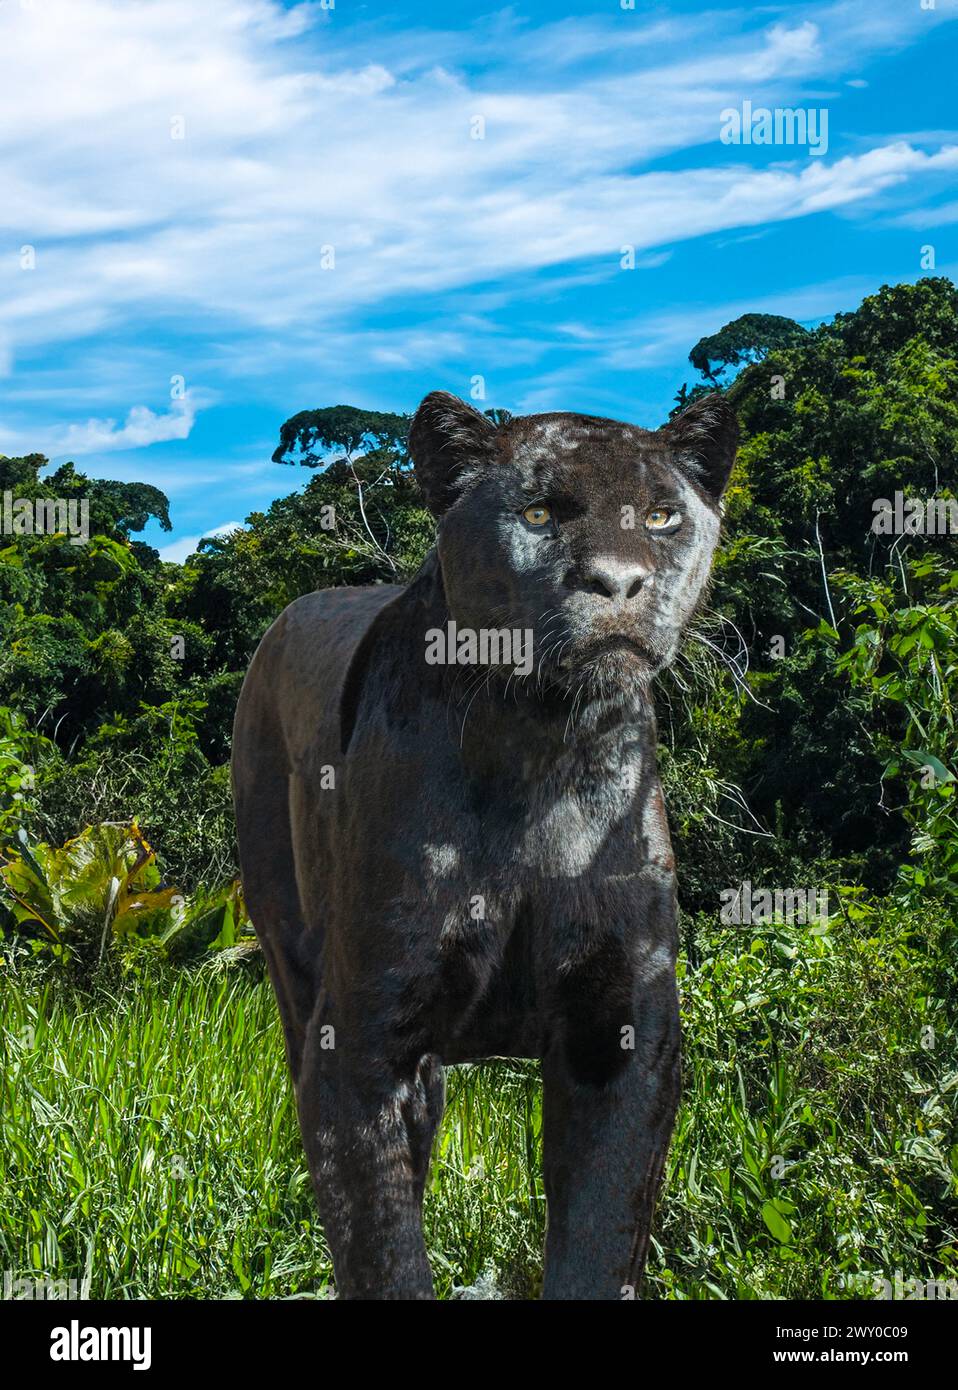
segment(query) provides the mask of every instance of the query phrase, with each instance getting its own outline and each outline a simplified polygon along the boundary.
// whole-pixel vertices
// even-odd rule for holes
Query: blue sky
[[[170,495],[175,532],[144,534],[170,558],[183,558],[203,534],[236,522],[308,480],[307,472],[270,463],[282,420],[302,408],[340,403],[410,411],[431,388],[468,396],[475,376],[485,380],[484,408],[586,410],[654,427],[665,419],[695,340],[748,309],[779,312],[810,323],[853,306],[882,283],[918,278],[923,247],[934,246],[936,272],[955,276],[958,217],[958,1],[874,0],[713,7],[692,3],[520,3],[506,8],[392,3],[284,4],[253,0],[10,0],[0,7],[0,247],[0,453],[43,452],[96,476],[151,481]],[[828,110],[828,150],[722,143],[722,112],[743,104]],[[621,269],[622,247],[635,247],[635,269]],[[335,266],[323,270],[324,247],[334,247]]]

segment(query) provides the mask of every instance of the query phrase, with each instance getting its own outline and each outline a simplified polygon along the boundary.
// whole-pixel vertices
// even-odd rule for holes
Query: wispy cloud
[[[170,562],[182,563],[188,556],[196,552],[202,540],[227,535],[234,531],[242,528],[242,522],[231,521],[222,524],[200,534],[180,538],[168,545],[159,547],[159,555],[162,560]]]
[[[898,216],[895,220],[898,225],[921,229],[953,224],[958,221],[958,200],[935,206],[918,208]]]
[[[167,412],[156,412],[142,404],[131,408],[122,424],[111,418],[92,418],[59,426],[33,428],[28,436],[20,438],[16,431],[2,431],[2,437],[6,447],[13,453],[19,448],[42,452],[53,462],[96,454],[143,448],[154,444],[189,438],[198,408],[189,392],[182,399],[174,401]]]
[[[112,419],[90,419],[81,424],[71,424],[50,451],[51,457],[75,457],[101,452],[144,447],[157,443],[188,438],[195,420],[195,408],[188,395],[180,402],[175,403],[167,413],[158,413],[145,406],[135,406],[129,412],[122,426]]]
[[[294,409],[341,400],[409,409],[418,390],[440,384],[466,392],[474,372],[490,374],[490,400],[520,409],[569,408],[571,399],[645,419],[661,411],[694,340],[747,308],[822,317],[872,289],[885,267],[828,247],[831,233],[898,236],[956,220],[947,192],[958,169],[958,135],[928,106],[908,124],[913,105],[903,98],[883,124],[872,64],[895,61],[956,18],[958,0],[938,0],[934,11],[897,0],[800,0],[790,5],[620,9],[612,4],[542,23],[515,7],[400,22],[391,11],[247,0],[39,0],[31,6],[0,2],[0,371],[4,392],[0,452],[83,458],[90,474],[149,478],[175,496],[193,548],[208,523],[223,516],[222,493],[258,506],[304,480],[252,451]],[[746,149],[720,144],[721,111],[746,99],[770,106],[829,105],[830,152],[813,160],[798,148]],[[917,271],[919,247],[910,247],[888,279]],[[165,403],[172,374],[190,382],[185,401]],[[620,271],[622,247],[634,248],[637,275]]]
[[[617,252],[626,242],[648,252],[686,238],[800,216],[867,200],[912,176],[954,164],[954,151],[925,152],[901,141],[811,167],[749,168],[716,146],[720,110],[743,95],[772,101],[894,42],[921,23],[939,22],[948,0],[929,19],[882,0],[809,7],[800,18],[745,30],[720,13],[628,26],[634,16],[561,22],[520,33],[494,77],[452,65],[453,36],[435,36],[448,66],[411,66],[397,40],[396,73],[390,69],[392,42],[382,39],[383,62],[369,63],[369,48],[314,22],[327,13],[306,5],[287,10],[267,0],[157,0],[136,7],[113,0],[49,0],[32,8],[0,7],[6,118],[1,141],[0,228],[35,251],[35,269],[24,269],[9,255],[0,264],[0,332],[11,350],[188,314],[249,331],[334,321],[393,296],[437,291]],[[707,145],[710,157],[673,172],[647,170],[666,153]],[[621,51],[609,70],[568,66],[614,39]],[[471,35],[457,35],[460,60],[472,57]],[[477,115],[485,121],[485,139],[470,139]]]

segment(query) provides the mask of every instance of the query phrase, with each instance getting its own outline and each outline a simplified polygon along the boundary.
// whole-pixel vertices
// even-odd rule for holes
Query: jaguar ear
[[[490,420],[458,398],[448,392],[432,392],[423,399],[411,423],[408,438],[408,452],[414,464],[416,478],[430,508],[437,516],[442,514],[455,499],[465,474],[489,462],[494,458],[496,429]]]
[[[658,432],[665,437],[679,467],[715,500],[719,500],[726,486],[734,460],[739,438],[739,426],[734,412],[723,395],[712,393],[697,400]]]

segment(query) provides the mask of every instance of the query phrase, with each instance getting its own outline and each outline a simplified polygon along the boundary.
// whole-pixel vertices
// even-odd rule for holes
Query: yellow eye
[[[541,527],[547,525],[551,519],[552,515],[550,509],[543,505],[534,505],[526,508],[522,514],[525,520],[533,527]]]
[[[663,508],[657,508],[650,511],[645,519],[646,528],[650,530],[663,530],[675,526],[681,519],[681,513]]]

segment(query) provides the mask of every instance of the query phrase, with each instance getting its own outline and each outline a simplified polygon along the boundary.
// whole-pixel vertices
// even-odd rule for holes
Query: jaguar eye
[[[552,518],[551,510],[546,506],[537,504],[526,508],[522,514],[524,518],[530,526],[537,527],[542,527],[548,524]]]
[[[664,531],[676,528],[682,519],[682,515],[679,511],[675,511],[664,508],[652,509],[646,516],[645,521],[646,528],[653,531]]]

